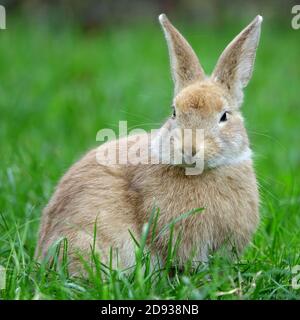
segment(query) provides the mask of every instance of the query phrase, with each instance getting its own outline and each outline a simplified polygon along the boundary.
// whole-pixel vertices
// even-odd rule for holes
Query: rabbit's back
[[[123,166],[116,165],[112,166],[104,166],[97,162],[97,155],[98,149],[94,149],[87,154],[70,168],[68,172],[63,176],[47,206],[44,210],[41,222],[38,246],[36,254],[40,257],[45,257],[51,246],[60,239],[67,238],[69,247],[68,252],[70,257],[72,270],[76,270],[81,254],[85,259],[90,255],[92,246],[96,245],[95,249],[103,254],[103,260],[108,260],[110,247],[118,248],[124,266],[132,264],[134,257],[133,245],[128,230],[137,235],[139,228],[136,212],[138,205],[139,197],[137,193],[128,186],[128,180]]]

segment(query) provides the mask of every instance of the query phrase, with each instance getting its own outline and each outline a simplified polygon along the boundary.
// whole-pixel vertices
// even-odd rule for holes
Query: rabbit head
[[[192,133],[190,143],[192,153],[185,155],[191,157],[198,157],[200,145],[196,138],[196,129],[201,130],[203,139],[203,166],[209,168],[225,165],[229,165],[251,158],[251,152],[240,109],[243,99],[243,88],[247,86],[252,74],[256,51],[259,40],[262,17],[258,16],[239,34],[230,43],[221,55],[211,76],[206,76],[198,58],[189,44],[170,22],[163,13],[159,18],[168,46],[171,65],[171,72],[175,87],[173,105],[173,114],[163,128],[184,130],[182,129],[190,129]],[[186,149],[181,145],[182,150]]]

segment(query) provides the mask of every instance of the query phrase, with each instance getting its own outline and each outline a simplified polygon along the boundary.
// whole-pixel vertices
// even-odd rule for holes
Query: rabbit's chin
[[[248,146],[247,148],[243,150],[240,154],[236,155],[220,155],[212,158],[205,161],[205,168],[209,168],[210,169],[223,166],[234,166],[246,161],[250,161],[252,158],[252,151]]]
[[[207,169],[211,169],[220,167],[225,166],[234,166],[244,162],[251,161],[252,157],[252,151],[248,146],[247,148],[243,150],[240,154],[234,155],[223,154],[212,157],[203,161],[203,159],[194,158],[194,162],[186,162],[184,161],[180,163],[177,162],[172,159],[167,163],[165,161],[165,165],[166,164],[187,169],[189,168],[193,169],[198,169],[202,171]]]
[[[242,151],[239,155],[234,156],[222,155],[216,156],[208,160],[202,161],[196,158],[194,163],[175,163],[172,161],[170,161],[169,165],[177,167],[183,168],[189,171],[188,175],[200,175],[203,171],[217,168],[221,168],[223,166],[236,166],[245,162],[251,161],[252,157],[252,150],[248,147]]]

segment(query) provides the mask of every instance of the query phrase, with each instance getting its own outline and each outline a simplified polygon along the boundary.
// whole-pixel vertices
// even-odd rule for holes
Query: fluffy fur
[[[194,253],[194,261],[207,261],[208,253],[223,246],[241,251],[248,243],[259,222],[258,204],[259,200],[255,174],[252,167],[251,152],[240,109],[242,96],[242,88],[246,86],[251,76],[260,30],[262,18],[258,16],[230,43],[221,56],[211,77],[206,76],[193,50],[180,33],[174,28],[164,14],[159,19],[165,34],[169,50],[172,74],[175,86],[174,106],[177,117],[168,119],[162,127],[199,129],[204,129],[204,171],[199,175],[189,176],[185,174],[185,168],[171,164],[121,165],[104,166],[96,162],[96,149],[91,151],[71,167],[59,183],[50,201],[44,210],[41,223],[37,252],[39,258],[45,257],[52,243],[63,237],[68,238],[71,272],[78,273],[82,268],[78,254],[88,258],[93,244],[105,263],[108,259],[110,248],[118,252],[120,267],[128,267],[134,264],[134,245],[128,229],[139,239],[143,226],[148,220],[154,205],[160,208],[157,228],[158,232],[173,219],[194,208],[205,208],[200,214],[192,215],[175,225],[175,236],[181,233],[181,244],[178,250],[178,263],[182,264]],[[166,255],[168,243],[168,233],[157,238],[151,249],[163,259]],[[147,141],[149,135],[138,135],[139,139]],[[219,121],[225,111],[227,115],[227,121]],[[107,143],[99,148],[110,148],[111,144]],[[154,145],[154,150],[159,158],[160,152]],[[94,230],[95,223],[97,230],[94,244]],[[193,145],[193,150],[197,152],[198,145]],[[158,134],[156,139],[161,139],[163,135]]]

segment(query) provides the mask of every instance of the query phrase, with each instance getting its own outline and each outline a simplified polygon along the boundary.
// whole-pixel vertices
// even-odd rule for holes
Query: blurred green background
[[[29,276],[28,267],[33,255],[41,210],[48,200],[59,178],[71,164],[90,148],[96,146],[96,132],[105,127],[118,129],[118,120],[128,120],[130,128],[139,127],[147,129],[157,128],[171,112],[170,107],[173,89],[169,69],[168,55],[164,38],[157,21],[158,13],[165,12],[195,49],[207,73],[211,72],[219,55],[231,39],[259,13],[264,17],[262,32],[253,78],[245,92],[243,111],[255,156],[255,165],[260,186],[262,222],[252,244],[244,255],[255,274],[262,270],[264,276],[259,294],[248,297],[284,298],[297,296],[298,292],[291,288],[291,267],[300,263],[300,169],[299,134],[300,112],[300,31],[291,28],[291,8],[297,1],[194,1],[62,1],[1,1],[7,10],[7,29],[0,31],[0,263],[10,270],[10,283],[2,298],[31,298],[33,294],[33,282]],[[45,289],[50,297],[58,298],[51,290]],[[154,293],[163,298],[164,293]],[[149,291],[145,297],[153,297]]]

